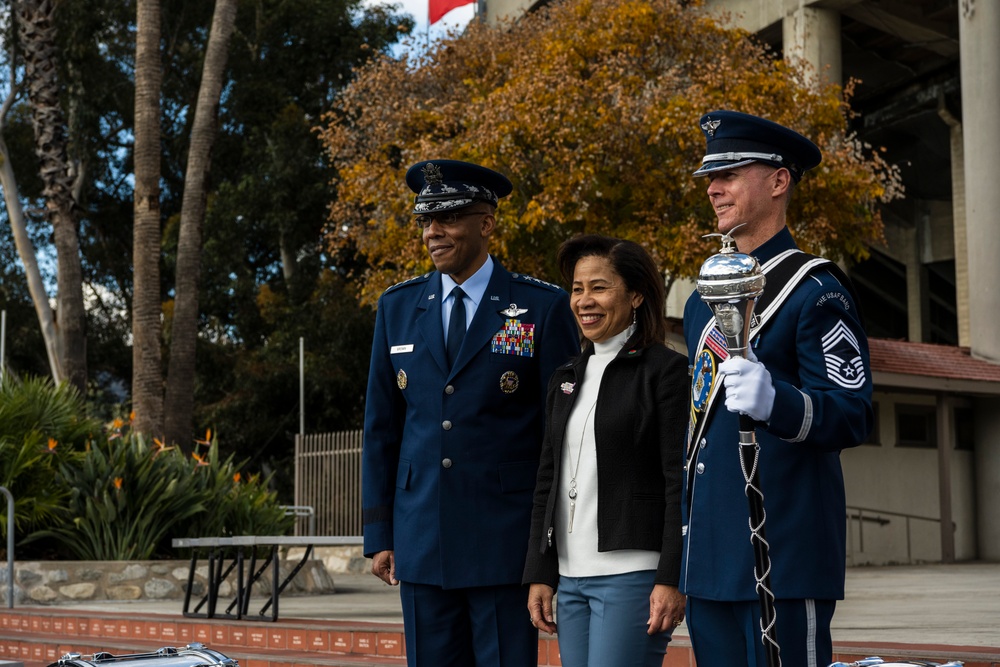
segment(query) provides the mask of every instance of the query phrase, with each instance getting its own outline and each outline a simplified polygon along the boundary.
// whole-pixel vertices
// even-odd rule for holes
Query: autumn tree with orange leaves
[[[500,28],[476,25],[417,59],[382,57],[361,71],[326,118],[321,137],[338,170],[337,197],[330,210],[328,241],[333,249],[353,248],[364,260],[362,300],[371,304],[385,287],[432,267],[410,214],[412,197],[403,180],[407,166],[427,158],[452,158],[480,163],[507,174],[516,188],[501,204],[491,249],[508,267],[555,281],[555,248],[565,239],[582,232],[607,234],[637,241],[650,251],[668,277],[692,276],[718,243],[700,237],[717,229],[705,194],[706,180],[691,177],[705,151],[698,118],[712,109],[731,109],[764,116],[809,136],[821,147],[825,159],[800,185],[787,219],[800,246],[835,260],[866,257],[868,245],[883,240],[878,204],[902,196],[899,171],[848,131],[850,88],[808,86],[817,77],[776,57],[744,31],[722,28],[698,3],[673,0],[565,0]]]

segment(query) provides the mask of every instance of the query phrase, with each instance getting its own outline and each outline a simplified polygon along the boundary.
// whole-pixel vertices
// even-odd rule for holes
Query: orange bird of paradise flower
[[[172,450],[175,447],[171,446],[167,446],[158,438],[154,438],[153,441],[156,448],[153,455],[154,458],[160,454],[164,452]]]

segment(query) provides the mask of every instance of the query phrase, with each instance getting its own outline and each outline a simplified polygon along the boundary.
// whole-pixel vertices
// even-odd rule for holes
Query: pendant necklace
[[[574,469],[573,476],[570,481],[569,486],[568,496],[570,500],[569,505],[569,512],[568,533],[572,533],[577,494],[577,484],[576,479],[582,458],[582,449],[584,444],[586,428],[590,420],[591,415],[594,411],[597,401],[595,401],[588,412],[584,422],[579,443],[577,460]],[[570,464],[573,465],[571,451],[568,453],[570,457]]]

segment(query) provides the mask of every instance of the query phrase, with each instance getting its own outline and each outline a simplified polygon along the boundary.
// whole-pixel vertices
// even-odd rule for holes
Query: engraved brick
[[[379,655],[394,656],[402,656],[403,652],[402,646],[403,640],[401,633],[378,633],[378,642],[377,651]]]
[[[335,650],[343,652],[349,652],[351,645],[350,633],[331,632],[323,631],[310,631],[308,634],[308,649],[312,651],[320,651]],[[338,635],[346,635],[346,649],[338,648],[335,644],[331,647],[331,637]]]
[[[375,654],[377,650],[377,635],[373,632],[355,632],[353,638],[354,651],[358,653],[371,654]]]

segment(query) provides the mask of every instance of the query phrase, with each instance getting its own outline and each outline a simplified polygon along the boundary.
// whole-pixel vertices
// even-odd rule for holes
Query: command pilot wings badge
[[[518,308],[516,304],[512,303],[507,309],[499,311],[501,313],[509,317],[516,317],[523,314],[527,312],[527,309]]]

